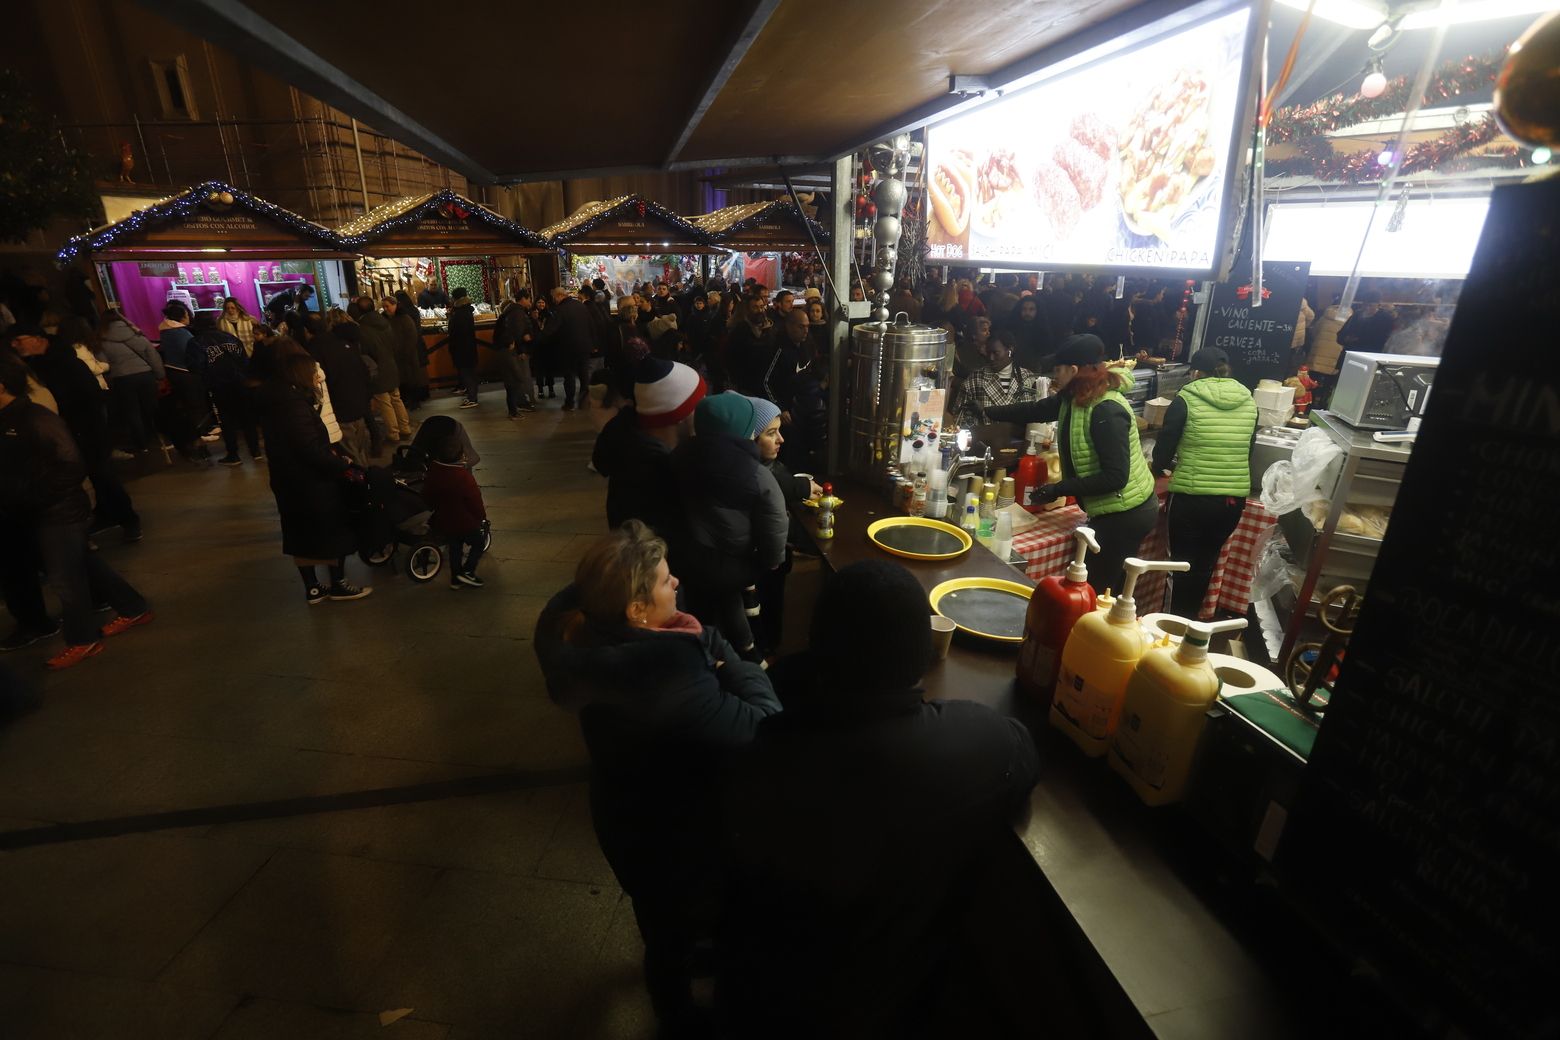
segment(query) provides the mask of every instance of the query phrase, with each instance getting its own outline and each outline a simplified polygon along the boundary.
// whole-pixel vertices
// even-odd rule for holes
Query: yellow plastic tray
[[[1017,644],[1022,642],[1023,618],[1027,611],[1027,603],[1018,617],[1018,634],[1012,635],[980,630],[943,611],[942,604],[947,595],[963,590],[979,589],[1010,593],[1026,601],[1032,596],[1033,586],[1004,579],[988,577],[968,577],[948,580],[934,587],[929,594],[930,605],[935,612],[954,621],[957,628],[971,635],[996,642]]]
[[[940,520],[906,516],[897,516],[878,520],[868,526],[866,533],[868,538],[878,547],[884,551],[903,558],[926,561],[938,561],[956,558],[969,550],[973,544],[973,540],[968,532],[959,527]],[[878,536],[883,530],[895,527],[921,527],[948,533],[958,540],[960,547],[955,551],[937,554],[920,554],[889,545],[879,540]]]

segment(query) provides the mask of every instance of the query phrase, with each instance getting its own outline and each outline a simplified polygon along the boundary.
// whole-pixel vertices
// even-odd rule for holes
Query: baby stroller
[[[420,492],[430,459],[430,446],[454,433],[464,437],[463,427],[450,416],[435,416],[423,423],[411,445],[399,448],[389,468],[375,467],[368,470],[365,488],[351,509],[359,544],[359,558],[372,567],[393,565],[398,549],[406,546],[405,571],[415,583],[431,582],[442,570],[447,547],[443,539],[427,529],[431,511]],[[483,522],[483,551],[492,545],[491,526]]]

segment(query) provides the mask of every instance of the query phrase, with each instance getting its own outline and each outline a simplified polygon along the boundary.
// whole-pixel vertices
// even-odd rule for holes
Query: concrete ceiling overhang
[[[1001,84],[1129,34],[1155,19],[1206,6],[1166,0],[847,0],[769,0],[653,7],[611,0],[576,9],[476,0],[447,10],[412,0],[385,0],[347,18],[323,18],[290,0],[143,0],[147,6],[244,59],[481,183],[509,183],[618,173],[819,163],[973,102],[948,94],[949,74],[981,75]]]

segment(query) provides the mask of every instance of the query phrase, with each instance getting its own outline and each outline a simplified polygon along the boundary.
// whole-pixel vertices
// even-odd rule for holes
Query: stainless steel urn
[[[907,396],[912,389],[948,389],[951,374],[952,350],[946,330],[911,323],[902,311],[893,323],[865,323],[852,329],[852,385],[848,427],[849,437],[848,470],[857,476],[872,479],[881,475],[885,466],[898,460],[905,425]]]

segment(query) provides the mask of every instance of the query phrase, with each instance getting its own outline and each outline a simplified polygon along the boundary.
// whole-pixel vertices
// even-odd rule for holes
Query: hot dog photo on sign
[[[1250,11],[1242,8],[1169,33],[1133,50],[1124,51],[937,124],[928,131],[929,258],[1040,265],[1151,266],[1186,270],[1215,265],[1226,161],[1242,96],[1242,58],[1250,20]]]

